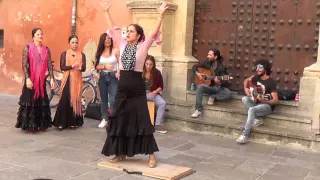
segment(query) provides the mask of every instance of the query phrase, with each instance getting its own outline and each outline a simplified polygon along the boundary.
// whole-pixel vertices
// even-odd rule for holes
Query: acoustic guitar
[[[196,74],[194,78],[194,81],[196,86],[203,84],[208,85],[208,87],[211,83],[211,80],[206,80],[203,78],[204,79],[199,79],[199,78]],[[212,76],[212,74],[210,70],[205,68],[198,68],[198,73],[202,74],[206,76]]]
[[[202,81],[196,74],[195,77],[194,81],[196,86],[203,84],[208,85],[208,87],[211,83],[211,80],[215,80],[213,79],[218,78],[220,80],[232,80],[233,78],[233,77],[229,75],[217,76],[212,75],[211,71],[205,68],[198,68],[198,73],[202,74]]]
[[[251,99],[255,102],[257,102],[257,98],[259,97],[263,99],[269,100],[272,99],[271,95],[269,94],[264,94],[266,93],[262,91],[264,91],[262,87],[260,86],[255,85],[251,82],[253,81],[249,81],[249,87],[248,87],[250,91]]]

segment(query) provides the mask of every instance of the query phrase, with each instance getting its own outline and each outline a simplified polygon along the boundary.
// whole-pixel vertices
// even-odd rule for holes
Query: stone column
[[[312,129],[314,130],[318,130],[320,133],[320,32],[319,34],[318,51],[317,62],[310,66],[305,68],[304,71],[302,79],[301,77],[300,86],[300,93],[299,91],[300,96],[299,109],[303,114],[309,116],[312,120]]]
[[[192,66],[197,60],[191,56],[192,48],[192,40],[193,30],[194,12],[195,0],[169,0],[169,8],[163,19],[163,24],[161,29],[163,42],[161,46],[152,45],[148,53],[155,56],[157,63],[157,68],[162,71],[162,73],[164,80],[164,89],[163,94],[166,98],[170,98],[182,100],[186,100],[186,93],[190,85],[191,69]],[[160,6],[162,1],[150,0],[132,0],[127,3],[127,5],[131,10],[133,14],[133,22],[139,24],[144,28],[146,35],[151,31],[158,17],[157,7]]]

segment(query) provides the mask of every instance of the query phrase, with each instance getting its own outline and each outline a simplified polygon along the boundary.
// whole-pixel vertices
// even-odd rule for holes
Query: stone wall
[[[163,19],[163,24],[161,28],[163,43],[160,47],[155,45],[150,49],[149,54],[155,55],[157,62],[157,68],[161,70],[164,78],[164,88],[163,95],[167,98],[173,99],[186,100],[186,91],[190,86],[188,79],[192,78],[191,69],[192,65],[198,61],[191,55],[192,49],[193,23],[194,17],[194,12],[195,0],[170,0],[169,3],[169,8]],[[157,8],[161,3],[160,1],[150,0],[140,1],[142,0],[132,0],[128,5],[133,14],[133,21],[138,23],[148,31],[150,31],[155,23],[158,16]]]

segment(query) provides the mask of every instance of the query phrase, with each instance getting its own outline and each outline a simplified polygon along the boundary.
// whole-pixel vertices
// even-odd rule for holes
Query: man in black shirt
[[[203,84],[198,86],[196,92],[196,98],[195,111],[191,116],[191,117],[196,118],[202,113],[202,98],[204,93],[207,94],[211,95],[209,98],[208,105],[212,105],[214,102],[214,100],[226,100],[231,99],[232,95],[230,91],[227,87],[228,85],[228,81],[226,80],[221,80],[216,77],[211,82],[210,86],[206,85]],[[213,73],[212,74],[216,76],[221,76],[228,75],[227,69],[222,62],[223,59],[221,55],[220,56],[220,51],[216,49],[211,49],[208,53],[207,59],[195,65],[194,65],[192,69],[194,74],[200,79],[203,79],[204,75],[198,72],[198,68],[204,68],[212,71]]]
[[[248,78],[244,82],[244,87],[246,96],[242,98],[242,101],[245,105],[248,111],[248,117],[243,131],[241,136],[236,140],[239,143],[243,144],[248,142],[249,137],[252,126],[257,126],[263,124],[263,119],[257,119],[268,115],[272,113],[276,104],[278,104],[278,97],[276,83],[270,76],[271,72],[271,68],[272,66],[270,62],[266,60],[259,60],[255,63],[256,65],[256,75]],[[250,83],[252,87],[248,88]]]

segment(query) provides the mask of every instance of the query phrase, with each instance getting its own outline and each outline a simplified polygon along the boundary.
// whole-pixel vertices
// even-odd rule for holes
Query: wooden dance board
[[[122,171],[126,172],[130,174],[138,174],[149,177],[166,180],[177,180],[182,178],[193,173],[194,171],[190,168],[179,166],[167,164],[160,163],[159,162],[155,168],[149,168],[148,165],[148,160],[130,158],[116,163],[112,163],[108,161],[103,161],[98,163],[98,166]]]

